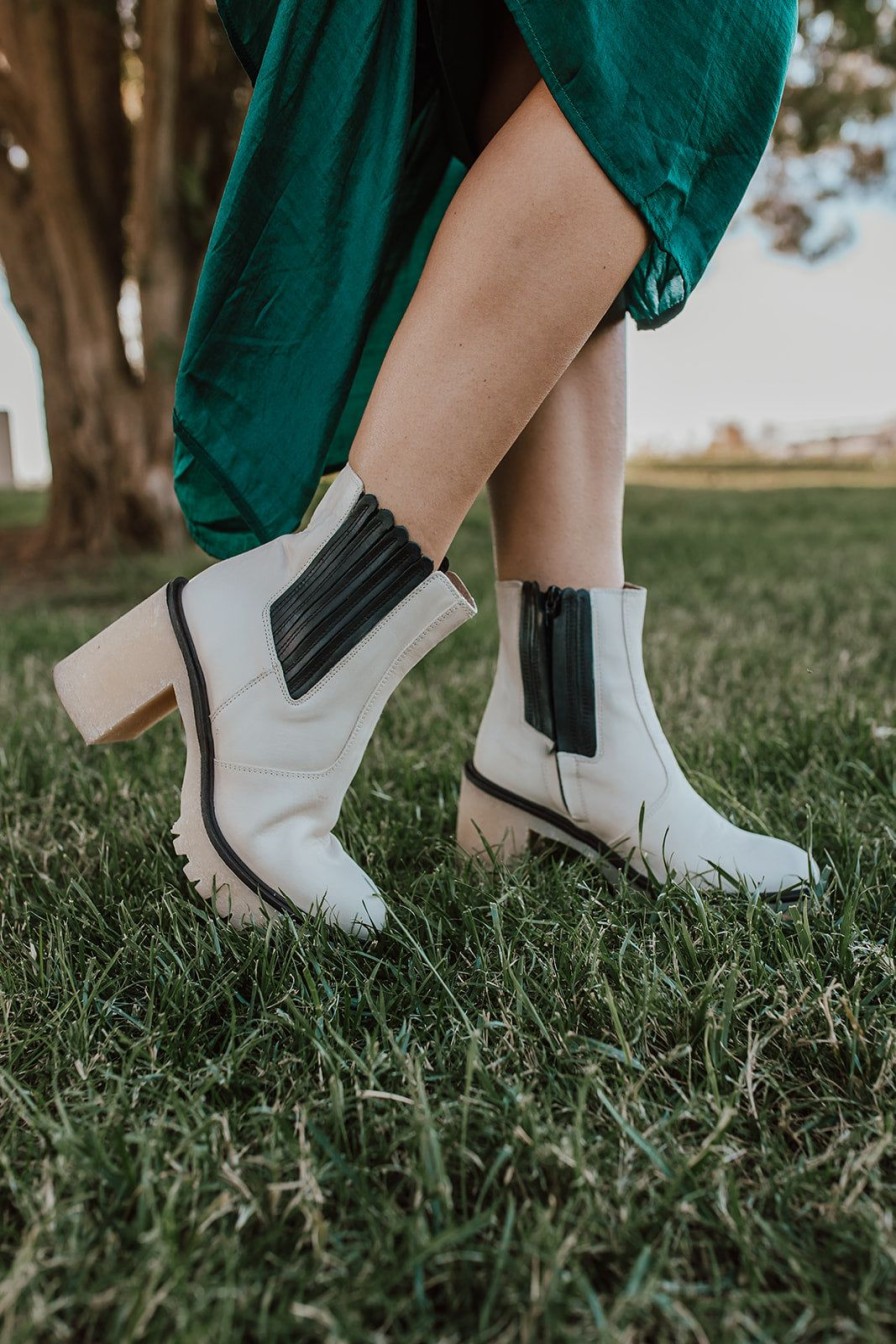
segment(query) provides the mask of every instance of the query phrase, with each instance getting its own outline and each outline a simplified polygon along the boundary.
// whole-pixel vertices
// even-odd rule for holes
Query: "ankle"
[[[452,522],[457,510],[451,507],[451,502],[435,498],[432,491],[420,482],[368,461],[365,454],[353,451],[349,459],[349,464],[361,481],[365,492],[375,497],[380,508],[387,509],[392,515],[396,523],[406,529],[410,540],[418,545],[423,555],[431,560],[435,569],[442,567],[447,555],[448,547],[456,534],[463,512]]]

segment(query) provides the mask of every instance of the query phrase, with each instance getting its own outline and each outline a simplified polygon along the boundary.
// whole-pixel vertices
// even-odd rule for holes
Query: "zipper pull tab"
[[[562,589],[553,585],[547,589],[545,596],[544,611],[544,616],[546,627],[550,625],[557,615],[560,609],[562,600]]]

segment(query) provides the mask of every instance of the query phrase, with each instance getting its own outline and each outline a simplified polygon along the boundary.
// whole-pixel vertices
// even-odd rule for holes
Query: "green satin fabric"
[[[255,85],[250,107],[202,270],[179,370],[175,401],[175,485],[191,534],[212,556],[234,555],[297,527],[323,473],[342,466],[384,353],[409,299],[439,221],[465,170],[484,62],[484,33],[478,0],[427,0],[418,26],[418,0],[218,0],[232,45]],[[584,145],[649,224],[653,240],[625,289],[626,306],[640,327],[656,327],[682,309],[739,204],[771,132],[795,35],[796,0],[522,0],[505,0],[546,83]]]

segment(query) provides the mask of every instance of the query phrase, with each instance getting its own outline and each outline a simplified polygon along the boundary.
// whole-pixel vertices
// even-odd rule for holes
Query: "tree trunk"
[[[1,241],[13,298],[30,316],[29,326],[41,357],[54,466],[47,539],[50,546],[93,552],[108,549],[120,539],[151,545],[160,539],[156,505],[144,492],[146,449],[139,388],[125,356],[117,315],[122,268],[120,211],[115,209],[121,174],[119,157],[121,138],[113,106],[103,135],[90,135],[94,100],[78,92],[89,72],[100,91],[114,73],[114,89],[119,90],[119,29],[115,9],[93,3],[75,4],[69,12],[54,0],[39,0],[13,21],[23,71],[41,71],[40,91],[29,99],[30,163],[19,201],[21,226],[16,240],[7,224]],[[85,139],[91,144],[91,169],[85,172],[81,150]],[[104,181],[114,196],[98,191]]]
[[[143,109],[132,131],[122,103],[123,29],[115,0],[0,0],[0,250],[14,303],[33,338],[41,360],[53,476],[47,542],[54,551],[104,552],[123,546],[159,547],[184,536],[171,482],[173,390],[199,263],[227,170],[238,122],[236,65],[204,0],[139,0],[144,88]],[[122,279],[135,272],[140,285],[144,344],[144,377],[127,360],[118,317]],[[5,152],[11,145],[25,147],[29,163],[14,165]],[[185,205],[184,178],[191,178],[192,206]]]
[[[176,376],[201,260],[234,148],[234,79],[220,80],[219,67],[234,68],[219,26],[210,24],[207,8],[194,0],[144,0],[140,15],[141,51],[144,73],[143,114],[136,130],[132,245],[140,290],[145,374],[144,405],[149,460],[153,467],[169,463],[172,449],[172,413]]]

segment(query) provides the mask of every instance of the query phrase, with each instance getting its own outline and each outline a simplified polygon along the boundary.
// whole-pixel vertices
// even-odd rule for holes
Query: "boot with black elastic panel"
[[[444,637],[475,613],[475,605],[458,577],[432,564],[347,465],[331,486],[305,528],[211,567],[190,581],[176,579],[57,665],[53,676],[63,704],[88,744],[133,739],[177,705],[183,718],[188,753],[174,844],[196,889],[236,922],[256,921],[270,915],[323,912],[326,920],[361,936],[382,926],[387,908],[372,879],[349,857],[333,834],[341,804],[388,697],[409,670]]]
[[[593,589],[551,588],[544,592],[533,582],[497,583],[500,648],[495,678],[473,752],[462,776],[457,837],[465,853],[506,861],[524,852],[533,834],[559,840],[596,860],[610,878],[622,868],[641,881],[688,883],[701,891],[745,890],[783,904],[792,903],[818,883],[818,867],[804,850],[786,841],[740,829],[710,806],[689,784],[659,724],[645,675],[641,645],[647,594],[643,588]]]

